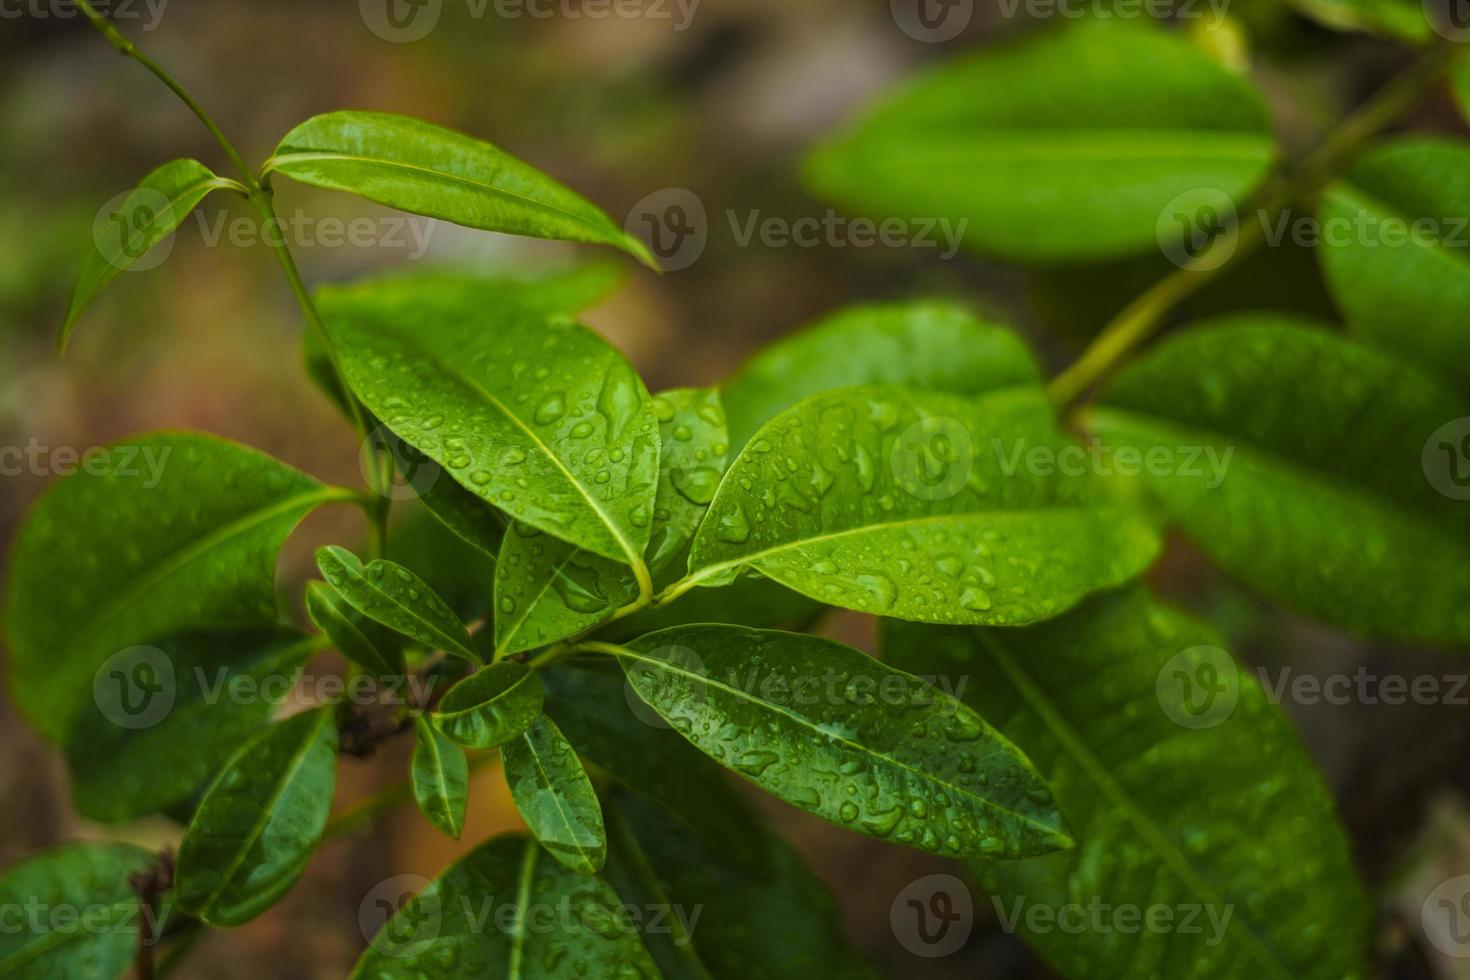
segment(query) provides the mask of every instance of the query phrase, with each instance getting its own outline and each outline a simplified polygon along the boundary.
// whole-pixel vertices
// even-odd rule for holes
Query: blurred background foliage
[[[627,283],[587,319],[627,353],[653,388],[715,382],[759,346],[847,302],[927,296],[954,298],[1017,327],[1052,368],[1066,364],[1114,311],[1173,267],[1160,255],[1098,265],[1025,270],[964,255],[942,262],[934,249],[740,246],[730,220],[822,218],[828,207],[802,191],[796,164],[803,150],[872,96],[926,65],[1047,26],[982,2],[963,35],[938,45],[905,36],[882,0],[703,0],[683,31],[676,4],[670,18],[501,17],[460,0],[445,0],[440,25],[421,41],[392,44],[370,32],[353,2],[167,0],[154,30],[147,9],[121,25],[192,90],[254,163],[264,159],[283,133],[309,115],[343,107],[405,112],[488,139],[562,180],[620,220],[648,193],[669,187],[692,189],[710,214],[709,247],[692,267],[659,277],[627,265]],[[357,448],[349,428],[299,369],[299,317],[268,248],[213,245],[191,219],[158,270],[121,277],[86,319],[65,361],[55,357],[54,338],[98,208],[162,161],[184,155],[225,166],[199,124],[140,67],[116,55],[59,0],[34,18],[30,1],[5,5],[0,27],[0,445],[86,448],[144,429],[193,427],[240,439],[330,481],[356,482]],[[1382,901],[1381,969],[1394,977],[1457,976],[1417,935],[1418,907],[1397,900],[1409,881],[1470,871],[1465,795],[1470,786],[1470,713],[1461,706],[1285,705],[1338,793],[1362,869]],[[454,845],[407,807],[362,834],[328,843],[291,896],[247,928],[209,936],[183,972],[210,977],[340,977],[359,951],[358,902],[378,881],[401,872],[433,875],[461,849],[517,822],[500,778],[488,778],[473,797],[463,845]],[[1227,64],[1249,72],[1270,102],[1281,142],[1297,153],[1410,59],[1402,44],[1318,28],[1278,0],[1232,0],[1223,29],[1174,24]],[[934,962],[913,957],[892,937],[889,904],[910,880],[946,867],[934,858],[852,837],[762,797],[762,803],[835,889],[855,942],[894,977],[1048,977],[1043,965],[997,925],[990,905],[977,895],[977,931],[963,952]],[[1157,589],[1222,627],[1246,663],[1318,675],[1367,669],[1409,676],[1457,670],[1443,655],[1352,641],[1248,598],[1177,541],[1152,576]],[[61,762],[0,702],[0,864],[60,840],[99,833],[71,815]],[[1175,318],[1265,306],[1334,317],[1311,254],[1281,247],[1262,251],[1183,306]],[[589,258],[587,250],[438,226],[421,261],[501,271]],[[309,283],[357,278],[406,261],[408,248],[314,245],[293,243]],[[318,515],[294,538],[283,559],[282,583],[308,578],[314,545],[360,533],[352,513]],[[384,218],[391,214],[359,199],[289,184],[278,195],[284,215]],[[402,778],[409,746],[394,744],[377,759],[344,766],[338,807]],[[49,473],[0,477],[0,541],[4,546]],[[1448,92],[1437,91],[1400,124],[1421,131],[1464,131]],[[202,206],[205,229],[249,215],[244,206],[218,194]],[[847,641],[870,647],[871,623],[847,614],[823,626]],[[178,833],[163,822],[124,829],[124,835],[154,846]]]

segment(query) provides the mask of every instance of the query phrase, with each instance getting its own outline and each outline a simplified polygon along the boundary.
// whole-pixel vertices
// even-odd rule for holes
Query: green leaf
[[[168,163],[148,174],[139,185],[128,194],[105,221],[93,227],[92,246],[71,297],[59,340],[60,350],[65,351],[73,331],[90,304],[106,285],[137,262],[181,225],[191,211],[213,190],[237,186],[232,182],[218,177],[202,164],[192,159],[180,159]]]
[[[394,433],[438,462],[461,485],[512,517],[608,558],[635,564],[648,543],[658,468],[657,423],[647,391],[627,361],[601,338],[552,310],[534,293],[493,282],[388,281],[320,292],[321,307],[354,392]]]
[[[629,884],[623,865],[641,859],[656,876],[676,923],[685,925],[692,942],[688,947],[649,943],[653,956],[676,951],[686,965],[691,958],[718,980],[874,980],[876,970],[850,946],[842,927],[840,909],[827,889],[792,847],[748,817],[745,831],[757,856],[742,862],[713,847],[659,809],[635,798],[618,798],[611,809],[614,828],[625,823],[630,833],[617,835],[609,860],[609,877],[620,890]],[[630,887],[623,900],[633,903],[650,901],[633,897],[641,892]],[[664,971],[667,977],[700,977],[700,973]]]
[[[610,623],[596,634],[598,638],[618,642],[666,627],[698,623],[721,622],[757,628],[789,628],[800,632],[816,620],[826,608],[821,603],[789,589],[758,573],[751,572],[739,576],[727,586],[717,589],[696,589],[680,597],[678,601],[641,611]]]
[[[430,647],[478,664],[482,662],[464,626],[449,605],[415,574],[402,566],[383,559],[375,560],[364,567],[354,554],[338,546],[326,546],[317,551],[317,563],[327,581],[356,610],[369,618]]]
[[[1409,41],[1423,41],[1431,39],[1431,26],[1426,16],[1426,10],[1430,8],[1420,0],[1289,0],[1290,4],[1315,21],[1332,29],[1346,31],[1360,31],[1390,36]]]
[[[1470,145],[1443,137],[1397,140],[1366,155],[1343,179],[1328,186],[1318,212],[1324,233],[1319,254],[1331,290],[1354,332],[1376,344],[1394,350],[1455,382],[1462,391],[1470,392],[1470,341],[1461,325],[1470,317],[1470,248]]]
[[[627,566],[542,535],[523,523],[504,539],[496,573],[497,617],[495,624],[496,650],[502,654],[530,649],[580,633],[602,622],[638,597],[638,583]],[[659,474],[647,560],[655,585],[663,585],[677,577],[676,560],[684,556],[724,472],[729,441],[719,395],[715,390],[687,388],[663,392],[653,399],[653,411],[659,422],[661,445]]]
[[[503,661],[484,668],[459,682],[444,695],[432,717],[433,722],[454,741],[468,748],[486,749],[500,745],[522,733],[534,723],[541,713],[544,693],[540,676],[517,661]]]
[[[350,492],[325,486],[276,460],[230,442],[194,433],[154,433],[124,441],[89,455],[78,473],[59,482],[42,499],[18,534],[11,571],[6,619],[14,700],[39,731],[52,740],[62,742],[92,701],[95,676],[105,661],[137,644],[199,628],[274,626],[279,619],[274,585],[275,563],[280,544],[302,518],[322,503],[350,498]]]
[[[493,564],[498,556],[504,536],[505,524],[500,514],[482,500],[448,477],[442,477],[435,480],[431,486],[420,492],[418,498],[428,512],[453,534],[488,557]]]
[[[1028,261],[1102,258],[1185,244],[1160,216],[1183,195],[1209,192],[1211,203],[1239,202],[1264,176],[1275,154],[1266,109],[1250,84],[1181,36],[1131,20],[1087,18],[1060,30],[1041,32],[943,67],[911,84],[873,110],[858,125],[814,153],[807,163],[807,181],[816,192],[862,214],[910,220],[917,233],[941,220],[970,246],[1007,258]]]
[[[745,804],[729,784],[723,770],[691,746],[631,692],[622,671],[603,658],[584,665],[570,665],[547,672],[544,678],[547,690],[546,714],[555,720],[576,752],[620,783],[658,803],[713,846],[747,861],[755,859],[747,829],[752,822]]]
[[[428,584],[432,590],[447,602],[462,622],[473,622],[491,614],[493,603],[494,558],[449,529],[418,501],[404,501],[393,508],[393,519],[389,529],[387,553],[399,564],[411,570]],[[482,639],[492,634],[487,630],[473,637],[478,650]]]
[[[811,396],[766,424],[731,467],[694,542],[689,561],[691,582],[718,582],[745,565],[819,601],[860,611],[925,621],[1009,626],[1059,614],[1090,592],[1129,580],[1148,565],[1159,544],[1153,525],[1101,495],[1098,480],[1024,466],[1033,451],[1057,458],[1068,444],[1056,428],[1049,403],[1038,389],[1009,389],[976,401],[898,388],[842,388]]]
[[[263,169],[264,175],[279,173],[313,186],[350,192],[388,206],[481,229],[519,235],[614,246],[656,270],[658,265],[643,244],[625,232],[600,210],[552,178],[486,142],[410,117],[374,112],[340,111],[312,117],[287,134]]]
[[[1023,862],[979,861],[975,869],[998,914],[1070,978],[1149,976],[1204,980],[1366,977],[1372,909],[1353,871],[1332,798],[1287,722],[1246,669],[1239,668],[1210,630],[1149,598],[1141,588],[1098,596],[1062,619],[1019,630],[971,630],[885,622],[884,655],[900,667],[940,678],[967,678],[963,698],[987,717],[1006,719],[1005,730],[1047,776],[1078,843],[1073,850]],[[1177,929],[1123,929],[1121,919],[1076,914],[1095,900],[1116,909],[1165,907]],[[1179,928],[1188,914],[1199,928]]]
[[[1041,376],[1035,360],[1014,332],[977,318],[959,306],[937,302],[919,302],[903,304],[860,306],[842,310],[760,351],[720,388],[729,423],[731,445],[742,448],[763,424],[809,395],[839,387],[869,384],[892,384],[969,396],[1001,387],[1037,383]]]
[[[553,857],[570,869],[584,875],[593,875],[602,868],[606,854],[606,839],[600,802],[576,753],[555,723],[543,715],[528,729],[501,747],[504,771],[515,805],[533,835]]]
[[[505,835],[490,840],[453,865],[405,905],[377,932],[350,975],[355,980],[420,980],[427,975],[444,980],[477,980],[484,977],[536,976],[566,980],[620,980],[627,977],[658,976],[634,926],[621,913],[619,897],[600,879],[581,876],[552,860],[532,839],[519,835]]]
[[[332,708],[319,708],[295,716],[266,730],[240,748],[207,791],[179,846],[175,890],[180,907],[213,926],[237,926],[259,915],[289,891],[303,871],[326,826],[335,786],[338,736]]]
[[[246,738],[268,723],[275,709],[291,695],[298,673],[315,648],[315,641],[292,630],[186,634],[138,647],[127,657],[116,659],[98,675],[95,701],[83,712],[66,750],[76,808],[89,818],[107,822],[123,822],[178,805],[197,793]]]
[[[1470,405],[1406,364],[1297,320],[1265,314],[1236,317],[1193,329],[1159,346],[1117,378],[1087,422],[1119,459],[1132,453],[1130,466],[1185,530],[1220,567],[1250,585],[1310,615],[1353,631],[1430,643],[1470,643],[1470,549],[1464,504],[1437,491],[1431,481],[1448,465],[1427,443],[1446,424],[1470,415]]]
[[[129,844],[91,842],[67,844],[36,854],[7,870],[0,880],[0,907],[9,910],[10,923],[0,933],[0,973],[12,980],[114,980],[126,972],[136,953],[144,913],[128,879],[150,868],[154,859],[149,852]],[[52,914],[66,908],[79,913],[69,921]],[[28,910],[40,910],[33,919]]]
[[[392,632],[353,608],[337,590],[326,582],[314,580],[306,584],[305,605],[310,619],[326,636],[343,656],[372,675],[380,677],[403,674],[402,650]]]
[[[842,644],[812,636],[706,624],[666,630],[635,640],[617,654],[636,693],[699,749],[782,800],[846,828],[941,855],[1015,857],[1047,853],[1071,845],[1048,788],[1024,755],[969,709],[953,699]]]
[[[433,825],[454,839],[459,839],[463,829],[467,806],[468,766],[463,749],[433,726],[423,714],[414,717],[415,747],[412,758],[412,785],[414,797],[419,809]]]

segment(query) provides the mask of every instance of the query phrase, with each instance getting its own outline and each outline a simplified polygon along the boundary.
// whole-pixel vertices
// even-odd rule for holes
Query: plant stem
[[[1257,196],[1256,221],[1245,222],[1236,236],[1217,237],[1192,265],[1165,277],[1130,303],[1107,324],[1078,359],[1051,382],[1047,392],[1062,412],[1113,370],[1134,349],[1161,330],[1167,313],[1243,258],[1253,253],[1264,242],[1264,227],[1294,202],[1315,194],[1356,157],[1368,140],[1412,106],[1445,70],[1459,50],[1451,41],[1436,44],[1339,125],[1318,147],[1289,172],[1280,169],[1262,184]],[[1224,258],[1214,259],[1224,250]]]

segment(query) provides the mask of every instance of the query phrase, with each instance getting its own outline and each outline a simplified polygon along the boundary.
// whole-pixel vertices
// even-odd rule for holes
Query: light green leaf
[[[1226,571],[1254,587],[1310,615],[1354,631],[1431,643],[1470,643],[1470,534],[1470,511],[1434,486],[1434,479],[1452,477],[1456,460],[1437,454],[1432,438],[1445,425],[1470,416],[1468,403],[1405,364],[1300,321],[1265,314],[1233,318],[1190,330],[1156,348],[1117,378],[1087,422],[1121,461],[1127,451],[1133,470],[1193,539]]]
[[[1092,591],[1125,582],[1144,569],[1157,552],[1158,539],[1151,522],[1119,506],[1083,468],[1073,476],[1028,465],[1033,452],[1058,460],[1069,444],[1056,428],[1049,403],[1038,389],[1009,389],[978,400],[885,387],[844,388],[812,396],[767,423],[732,465],[696,537],[689,559],[691,582],[716,582],[746,564],[811,598],[845,608],[921,621],[1007,625],[1028,622],[1060,613]]]
[[[714,849],[667,813],[636,798],[618,798],[610,809],[615,836],[607,877],[624,892],[624,901],[637,904],[641,893],[624,868],[632,862],[645,863],[667,890],[663,904],[672,904],[677,923],[688,922],[688,947],[648,944],[662,967],[669,953],[683,954],[675,963],[688,964],[691,958],[716,980],[874,980],[878,973],[849,943],[842,927],[839,907],[820,879],[807,868],[800,855],[789,845],[744,814],[745,833],[756,856],[746,861],[735,860],[726,852]],[[699,973],[666,970],[664,976],[698,978]],[[619,825],[626,825],[628,833],[618,834]]]
[[[584,875],[596,874],[604,863],[607,845],[600,802],[576,753],[555,723],[543,715],[528,729],[501,747],[504,771],[515,805],[533,835],[553,857],[570,869]]]
[[[430,647],[478,664],[482,662],[464,626],[449,605],[415,574],[402,566],[383,559],[375,560],[364,567],[354,554],[338,546],[326,546],[317,551],[317,563],[328,583],[356,610],[369,618]]]
[[[398,641],[391,631],[353,608],[335,588],[326,582],[314,580],[306,584],[305,605],[309,617],[344,657],[374,676],[402,675],[403,670],[402,651]]]
[[[433,726],[423,714],[414,717],[415,745],[411,764],[413,794],[419,809],[433,825],[457,841],[462,833],[467,808],[468,766],[463,749]]]
[[[960,307],[938,301],[901,304],[861,306],[844,309],[760,351],[720,387],[729,422],[731,445],[738,449],[767,421],[811,394],[839,387],[869,384],[890,384],[970,396],[1000,387],[1037,383],[1041,375],[1032,355],[1014,332],[980,319]]]
[[[279,619],[274,584],[276,556],[283,540],[304,516],[325,502],[350,499],[351,492],[327,487],[278,461],[228,441],[194,433],[155,433],[132,438],[90,454],[78,473],[61,481],[39,502],[18,535],[9,584],[6,621],[14,699],[39,731],[54,741],[62,741],[92,700],[98,668],[135,645],[200,628],[273,626]]]
[[[606,214],[558,182],[487,142],[410,117],[374,112],[339,111],[313,117],[287,134],[263,169],[264,175],[279,173],[313,186],[350,192],[388,206],[481,229],[519,235],[609,245],[626,252],[654,270],[658,266],[644,245],[621,229]]]
[[[6,871],[0,879],[0,908],[10,910],[11,922],[0,934],[0,974],[12,980],[114,980],[126,972],[136,952],[144,914],[137,895],[128,882],[132,875],[145,871],[155,860],[149,852],[129,844],[89,842],[68,844],[35,854]],[[51,915],[56,909],[74,909],[79,914],[68,923]],[[42,915],[28,919],[26,909],[41,909]]]
[[[1331,290],[1354,332],[1378,345],[1394,350],[1455,382],[1462,391],[1470,392],[1470,339],[1463,327],[1470,313],[1470,144],[1441,137],[1397,140],[1368,154],[1341,180],[1329,186],[1320,203],[1319,216],[1324,232],[1319,254]]]
[[[1315,21],[1332,29],[1346,31],[1360,31],[1390,36],[1409,41],[1422,41],[1431,39],[1431,26],[1426,16],[1427,5],[1421,0],[1289,0],[1290,4]]]
[[[92,249],[88,252],[82,272],[72,294],[59,339],[59,348],[64,351],[77,324],[90,304],[106,285],[137,262],[181,225],[191,211],[213,190],[238,186],[234,182],[218,177],[202,164],[192,159],[180,159],[168,163],[148,174],[138,186],[128,194],[103,223],[99,220],[92,230]]]
[[[1248,671],[1239,668],[1209,629],[1151,600],[1141,588],[1098,596],[1065,617],[1021,630],[980,630],[884,623],[884,656],[902,668],[942,679],[965,678],[964,699],[978,711],[1005,722],[1005,733],[1026,751],[1050,782],[1078,844],[1073,850],[1022,862],[978,861],[976,871],[998,914],[1068,977],[1105,980],[1128,975],[1204,980],[1366,977],[1372,909],[1356,876],[1330,794],[1289,725]],[[1114,910],[1168,908],[1170,929],[1122,929],[1123,918],[1081,912],[1096,900]]]
[[[531,649],[584,631],[607,619],[638,596],[638,583],[627,565],[604,558],[543,535],[523,523],[504,539],[496,573],[497,617],[495,624],[496,650],[502,654]],[[653,411],[659,422],[661,445],[658,484],[646,560],[656,585],[663,585],[677,577],[677,560],[683,557],[725,470],[728,435],[718,393],[711,389],[682,388],[664,392],[653,398]]]
[[[372,939],[350,976],[355,980],[419,980],[427,976],[449,980],[477,980],[484,977],[543,977],[549,980],[621,980],[628,977],[658,976],[634,926],[620,913],[618,896],[601,879],[582,876],[556,863],[532,839],[519,835],[505,835],[488,841],[457,862],[400,909]],[[555,927],[545,928],[549,913],[554,917]],[[538,920],[541,928],[527,927]]]
[[[1179,229],[1162,223],[1161,216],[1184,195],[1201,195],[1216,206],[1241,201],[1266,173],[1274,155],[1269,119],[1261,100],[1248,83],[1181,36],[1133,20],[1088,18],[1061,29],[1044,31],[941,68],[890,97],[846,133],[819,149],[807,162],[807,183],[819,193],[865,215],[910,220],[916,234],[939,225],[979,250],[1022,261],[1104,258],[1183,244]]]
[[[174,807],[197,793],[243,741],[267,723],[276,708],[291,694],[297,675],[315,648],[315,641],[293,630],[185,634],[141,647],[104,670],[94,689],[98,699],[84,710],[66,750],[72,781],[73,800],[79,811],[95,821],[122,822]]]
[[[548,308],[545,300],[493,281],[449,284],[428,280],[387,281],[321,291],[320,302],[353,391],[394,433],[435,460],[464,487],[512,517],[600,555],[629,563],[639,562],[649,536],[658,469],[657,423],[647,391],[627,361],[601,338]]]
[[[180,907],[213,926],[237,926],[259,915],[289,891],[303,871],[325,828],[334,793],[338,738],[332,708],[320,708],[297,715],[266,730],[240,748],[207,791],[179,846],[175,890]]]
[[[500,745],[522,733],[534,723],[542,711],[543,689],[539,673],[529,670],[519,661],[503,661],[485,668],[459,682],[445,693],[431,719],[453,741],[470,748],[485,749]]]
[[[617,653],[636,693],[696,747],[780,799],[846,828],[941,855],[1015,857],[1042,854],[1071,845],[1048,788],[1023,754],[968,708],[915,678],[894,670],[842,644],[812,636],[714,625],[675,628],[639,638]]]

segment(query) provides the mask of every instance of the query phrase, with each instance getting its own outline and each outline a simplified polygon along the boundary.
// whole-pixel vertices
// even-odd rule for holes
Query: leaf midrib
[[[1066,722],[1054,705],[989,630],[976,631],[982,644],[989,652],[1012,685],[1095,786],[1109,798],[1142,838],[1155,849],[1185,885],[1204,899],[1207,905],[1219,908],[1231,907],[1234,903],[1227,903],[1135,799],[1116,781],[1103,763],[1087,749],[1085,742]],[[1242,945],[1259,964],[1281,980],[1293,980],[1293,975],[1272,949],[1241,917],[1231,917],[1226,928],[1239,936]]]
[[[526,936],[525,920],[530,892],[540,848],[538,842],[528,838],[518,876],[516,895],[516,926],[510,939],[511,954],[508,969],[507,980],[521,980]]]

